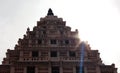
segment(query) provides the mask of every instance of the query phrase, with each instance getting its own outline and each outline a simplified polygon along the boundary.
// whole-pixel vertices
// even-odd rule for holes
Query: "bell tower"
[[[117,73],[117,69],[114,64],[110,65],[107,65],[103,64],[98,50],[92,50],[88,43],[85,42],[80,40],[80,39],[78,36],[78,30],[72,31],[70,26],[68,26],[66,25],[66,21],[63,21],[63,19],[56,16],[54,14],[52,11],[52,9],[49,9],[46,17],[40,18],[40,21],[37,21],[37,25],[33,27],[33,30],[27,29],[26,33],[23,38],[19,38],[17,44],[13,50],[12,49],[8,49],[6,53],[6,58],[4,58],[2,63],[0,66],[0,73],[81,73],[79,72],[86,73]],[[84,44],[84,47],[81,45]]]

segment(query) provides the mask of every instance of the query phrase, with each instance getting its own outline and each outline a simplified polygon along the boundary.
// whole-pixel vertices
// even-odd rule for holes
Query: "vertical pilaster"
[[[26,73],[27,72],[27,68],[25,66],[24,68],[24,72],[22,73]]]
[[[20,55],[19,60],[22,61],[23,61],[23,51],[20,51]]]
[[[69,57],[69,51],[67,51],[67,57]]]
[[[64,67],[60,66],[60,73],[63,73],[63,68]]]
[[[89,73],[87,71],[87,67],[84,67],[84,73]]]
[[[35,69],[35,73],[38,73],[38,67],[36,65]]]
[[[50,51],[48,51],[48,58],[50,61]]]
[[[58,58],[60,56],[59,51],[57,52]]]
[[[39,56],[40,57],[41,56],[41,52],[39,51],[38,50]]]
[[[32,57],[32,51],[30,51],[29,57]]]
[[[51,63],[49,63],[48,69],[48,73],[51,73]]]
[[[76,68],[77,67],[73,66],[73,73],[76,73]]]
[[[60,62],[60,52],[58,50],[57,55],[58,55],[58,59]]]
[[[98,67],[100,66],[96,67],[96,73],[102,73],[100,71],[100,67]]]
[[[11,73],[15,73],[15,68],[12,66],[11,65],[10,72]]]

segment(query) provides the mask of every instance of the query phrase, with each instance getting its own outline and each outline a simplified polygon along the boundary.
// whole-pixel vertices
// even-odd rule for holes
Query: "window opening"
[[[32,51],[32,57],[38,57],[39,56],[38,51]]]
[[[76,56],[75,51],[69,51],[69,56],[71,57],[75,57]]]
[[[42,40],[40,38],[38,41],[38,44],[42,44]]]
[[[76,73],[84,73],[84,68],[83,66],[81,71],[80,72],[80,67],[77,66],[76,69]]]
[[[58,67],[54,66],[56,67],[52,67],[52,72],[50,73],[61,73],[59,71],[59,67]]]
[[[69,44],[69,40],[65,40],[65,44],[68,45]]]
[[[60,31],[60,34],[63,35],[65,33],[62,31]]]
[[[55,40],[50,40],[50,43],[53,44],[57,44],[57,41]]]
[[[44,29],[46,29],[46,26],[43,26]]]
[[[44,36],[46,33],[46,31],[43,30],[42,33]]]
[[[29,66],[31,67],[27,67],[27,73],[35,73],[35,67],[33,66]]]
[[[57,51],[51,51],[51,57],[57,57]]]

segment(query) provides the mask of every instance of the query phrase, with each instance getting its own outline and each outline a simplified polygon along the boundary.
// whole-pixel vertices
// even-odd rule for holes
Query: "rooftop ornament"
[[[54,15],[51,8],[49,8],[47,15]]]

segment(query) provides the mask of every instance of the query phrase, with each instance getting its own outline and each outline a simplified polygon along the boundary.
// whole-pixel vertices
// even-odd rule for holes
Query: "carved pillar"
[[[20,55],[19,60],[22,61],[23,59],[23,51],[20,51]]]
[[[84,73],[89,73],[87,71],[87,67],[84,67]]]
[[[100,71],[100,67],[98,65],[96,68],[96,73],[102,73]]]
[[[50,53],[50,51],[48,51],[48,60],[51,60]]]
[[[69,56],[69,51],[67,51],[67,60]]]
[[[35,69],[35,73],[38,73],[38,67],[36,65]]]
[[[32,57],[32,51],[30,51],[29,57]]]
[[[39,56],[40,57],[41,56],[41,52],[39,51],[38,50]]]
[[[60,62],[60,73],[63,73],[63,64],[64,63]]]
[[[10,72],[11,73],[15,73],[15,68],[12,66],[11,65]]]
[[[73,73],[76,73],[76,68],[77,67],[73,66]]]
[[[51,73],[51,63],[49,63],[48,69],[48,73]]]
[[[58,50],[57,55],[58,55],[58,59],[60,62],[60,52]]]
[[[25,66],[24,68],[24,72],[22,73],[26,73],[27,71]]]

